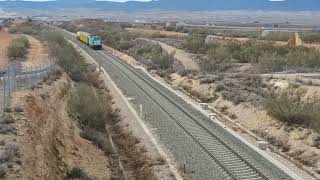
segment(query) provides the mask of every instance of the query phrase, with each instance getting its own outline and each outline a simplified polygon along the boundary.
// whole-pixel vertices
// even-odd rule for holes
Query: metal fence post
[[[6,72],[3,77],[3,83],[4,81],[3,88],[3,93],[4,91],[3,96],[3,110],[4,112],[6,102],[5,97],[6,99],[6,80],[5,80],[7,72]]]
[[[13,69],[13,77],[12,75],[13,81],[13,91],[15,91],[16,87],[16,69],[14,65],[12,69]]]

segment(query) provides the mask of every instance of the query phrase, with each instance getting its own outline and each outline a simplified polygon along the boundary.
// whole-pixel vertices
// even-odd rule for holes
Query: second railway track
[[[145,78],[136,72],[132,67],[116,57],[109,53],[105,51],[99,51],[97,52],[107,60],[124,75],[128,78],[139,87],[148,96],[179,125],[180,128],[189,136],[224,170],[231,179],[242,180],[244,179],[249,180],[263,180],[269,179],[266,174],[262,173],[259,169],[248,160],[242,156],[235,150],[227,144],[207,128],[203,124],[190,114],[181,106],[174,101],[151,83]],[[153,98],[153,95],[149,93],[144,89],[136,82],[135,78],[138,78],[143,81],[160,94],[167,100],[175,106],[185,114],[189,119],[187,119],[183,122],[172,115],[166,107]],[[127,73],[130,71],[131,75]],[[130,76],[133,74],[135,77]]]

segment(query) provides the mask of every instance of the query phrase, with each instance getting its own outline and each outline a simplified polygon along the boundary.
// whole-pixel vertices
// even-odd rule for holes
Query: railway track
[[[108,61],[125,76],[129,79],[135,84],[165,112],[166,112],[177,125],[206,153],[208,154],[211,159],[219,165],[228,176],[230,179],[241,180],[266,180],[270,179],[269,177],[253,164],[230,146],[209,129],[193,115],[188,112],[184,107],[180,105],[174,100],[165,94],[162,90],[157,87],[147,79],[138,73],[132,67],[108,52],[104,51],[97,51],[104,59]],[[170,109],[159,102],[154,98],[152,94],[140,86],[137,80],[142,81],[161,95],[165,99],[182,112],[187,117],[183,121],[170,113]]]
[[[155,133],[159,135],[159,139],[175,158],[180,165],[187,163],[187,177],[194,179],[246,179],[250,180],[261,179],[278,179],[285,180],[300,179],[289,171],[274,164],[272,160],[270,161],[251,148],[227,131],[221,126],[214,123],[206,116],[197,110],[184,100],[140,70],[126,63],[122,60],[105,51],[94,51],[83,44],[77,41],[72,33],[57,28],[53,28],[57,31],[63,33],[65,37],[77,44],[98,62],[109,74],[118,86],[129,97],[134,97],[132,104],[136,110],[139,110],[138,105],[142,104],[145,105],[145,122],[152,127],[157,129]]]

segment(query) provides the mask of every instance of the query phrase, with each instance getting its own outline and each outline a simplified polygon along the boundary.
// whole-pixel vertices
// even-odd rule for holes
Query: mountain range
[[[83,0],[61,0],[41,2],[31,1],[26,1],[16,0],[14,1],[0,1],[0,8],[7,9],[21,9],[19,8],[28,9],[28,8],[33,9],[49,10],[65,8],[92,8],[104,10],[115,10],[136,11],[157,9],[158,10],[181,10],[204,11],[227,10],[262,10],[285,11],[320,11],[320,4],[319,0],[155,0],[148,2],[144,2],[130,1],[123,3],[107,1]]]

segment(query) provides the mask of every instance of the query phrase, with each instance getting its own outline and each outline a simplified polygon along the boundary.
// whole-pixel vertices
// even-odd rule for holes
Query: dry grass
[[[103,150],[106,155],[110,155],[112,152],[112,148],[110,143],[107,137],[107,134],[105,133],[99,132],[93,129],[87,128],[85,128],[80,134],[81,137],[90,141],[91,141],[101,149]]]
[[[143,146],[138,145],[140,141],[130,132],[119,125],[121,120],[118,114],[118,110],[112,107],[112,98],[109,93],[109,91],[104,88],[102,89],[97,87],[98,77],[100,75],[89,69],[84,72],[92,72],[91,76],[84,81],[76,85],[74,93],[70,93],[70,97],[68,101],[69,112],[71,116],[78,120],[82,130],[81,137],[90,140],[106,153],[106,155],[112,155],[113,151],[110,143],[107,139],[107,134],[105,126],[107,123],[112,134],[114,142],[119,152],[120,157],[126,169],[132,171],[135,180],[146,179],[150,180],[155,179],[151,168],[152,164],[151,160],[147,157],[146,152]],[[117,178],[120,174],[116,174]]]
[[[20,147],[17,143],[11,142],[7,143],[6,143],[4,151],[1,155],[0,158],[0,162],[3,163],[7,162],[11,162],[13,161],[15,157],[20,157],[20,153],[19,151]]]
[[[119,150],[126,169],[128,169],[132,171],[132,175],[135,177],[133,178],[138,180],[143,179],[154,180],[156,179],[152,171],[152,166],[154,165],[151,160],[147,156],[145,148],[139,144],[140,141],[130,132],[129,132],[117,124],[114,129],[114,141]]]

